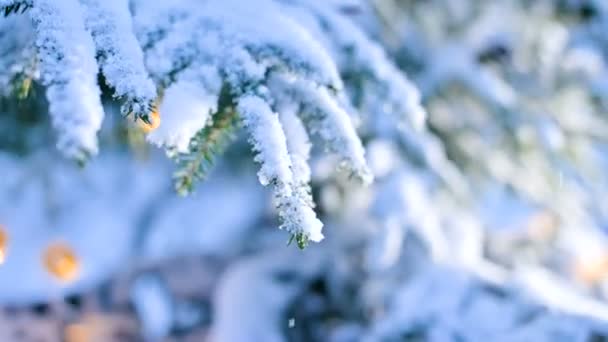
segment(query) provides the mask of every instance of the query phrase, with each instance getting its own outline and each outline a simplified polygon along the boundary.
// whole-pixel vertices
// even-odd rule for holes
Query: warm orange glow
[[[575,275],[577,280],[587,285],[594,285],[600,282],[608,277],[608,255],[603,255],[595,258],[587,258],[577,261],[575,265]]]
[[[81,323],[69,324],[71,325],[66,326],[65,331],[65,342],[88,342],[92,341],[90,329],[85,324]]]
[[[0,225],[0,264],[2,264],[5,260],[7,252],[8,236],[4,227],[5,226]]]
[[[68,282],[73,280],[78,276],[80,265],[77,257],[69,245],[62,243],[54,243],[49,245],[45,251],[43,257],[43,262],[46,269],[51,275],[60,280]]]
[[[63,335],[65,342],[101,342],[114,341],[116,332],[120,332],[135,333],[138,328],[137,322],[133,321],[131,316],[115,314],[108,315],[101,313],[87,313],[79,321],[69,324],[64,328]]]
[[[138,124],[141,129],[146,133],[148,133],[156,129],[160,126],[161,122],[161,119],[159,114],[158,111],[153,111],[149,116],[151,123],[149,124],[146,123],[142,120],[138,120]]]

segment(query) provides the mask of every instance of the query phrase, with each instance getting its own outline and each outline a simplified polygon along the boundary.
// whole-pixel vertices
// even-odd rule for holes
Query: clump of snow
[[[95,60],[95,51],[92,39],[86,30],[80,3],[75,0],[36,0],[30,13],[36,32],[36,42],[40,64],[42,81],[47,88],[47,97],[53,125],[58,131],[58,148],[71,158],[82,159],[97,152],[97,132],[100,128],[104,115],[100,100],[100,92],[97,82],[97,64]]]
[[[149,107],[156,97],[156,88],[146,71],[143,63],[144,59],[142,51],[133,32],[133,25],[129,8],[128,0],[82,0],[81,2],[85,9],[85,23],[94,40],[102,73],[110,86],[114,88],[114,96],[125,99],[125,114],[134,113],[137,117],[148,115]]]
[[[211,119],[211,115],[217,112],[218,99],[221,83],[216,71],[211,68],[202,67],[195,71],[194,75],[182,74],[178,81],[165,90],[159,111],[162,122],[160,126],[148,135],[147,140],[155,144],[184,153],[188,151],[190,141],[198,131],[206,126]]]
[[[296,115],[294,105],[291,109],[286,106],[281,106],[279,113],[280,122],[287,138],[287,147],[291,158],[292,166],[292,170],[294,177],[294,181],[299,184],[309,184],[311,177],[311,171],[308,162],[310,157],[311,145],[308,134],[300,118]]]
[[[282,221],[282,228],[294,234],[303,233],[309,240],[317,242],[323,238],[321,232],[322,224],[318,219],[312,208],[306,192],[299,189],[302,185],[297,184],[294,180],[291,159],[286,142],[286,138],[277,114],[273,112],[266,102],[260,97],[252,95],[245,95],[239,99],[237,108],[242,117],[245,128],[249,131],[251,144],[257,153],[255,159],[261,166],[258,176],[263,185],[272,185],[277,208]]]
[[[284,188],[286,197],[291,195],[289,185],[293,183],[293,176],[291,170],[291,161],[289,157],[285,135],[277,115],[262,98],[250,95],[240,98],[237,108],[242,117],[245,128],[249,131],[251,144],[257,153],[255,160],[262,165],[258,175],[260,181],[263,185],[276,184],[279,189]]]

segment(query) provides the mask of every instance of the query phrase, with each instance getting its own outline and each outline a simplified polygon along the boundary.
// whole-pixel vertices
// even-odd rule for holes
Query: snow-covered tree
[[[356,86],[374,87],[371,93],[384,93],[386,103],[399,121],[410,121],[420,125],[424,115],[419,106],[417,91],[377,47],[353,24],[322,2],[298,2],[184,1],[155,4],[121,1],[87,1],[9,2],[3,5],[7,14],[26,8],[32,22],[37,74],[28,76],[45,85],[50,115],[58,136],[58,148],[65,154],[81,161],[97,151],[97,133],[102,125],[103,113],[97,76],[98,71],[115,98],[123,102],[121,112],[154,127],[146,139],[164,149],[179,161],[180,168],[176,174],[176,188],[181,193],[191,192],[194,182],[205,174],[203,160],[212,158],[217,146],[240,122],[246,131],[260,169],[258,175],[262,185],[271,185],[284,229],[292,233],[300,246],[322,239],[321,224],[312,209],[314,204],[310,199],[308,156],[309,134],[319,140],[326,149],[337,155],[339,165],[364,183],[369,183],[372,177],[366,165],[363,148],[351,119],[356,109],[346,95],[338,64],[342,62],[349,68],[348,73],[369,75],[369,84]],[[9,66],[11,71],[24,68],[19,60]],[[306,22],[299,22],[304,17],[311,18]]]
[[[180,282],[195,284],[196,271],[180,278],[160,266],[172,258],[199,255],[216,261],[211,289],[197,289],[209,297],[213,315],[207,338],[223,341],[329,340],[333,341],[454,340],[582,340],[608,337],[608,308],[600,301],[608,296],[608,241],[605,234],[608,207],[602,199],[607,189],[606,165],[608,72],[608,6],[602,0],[434,0],[430,1],[298,0],[0,0],[0,143],[0,279],[15,279],[0,286],[0,304],[23,306],[97,289],[103,281],[122,287],[119,274],[128,272],[129,299],[147,339],[155,340],[207,324]],[[252,161],[256,164],[258,182],[270,189],[270,198],[254,183]],[[93,323],[83,320],[64,328],[92,330]],[[305,252],[285,247],[283,241],[293,242]],[[279,226],[284,232],[264,229]]]

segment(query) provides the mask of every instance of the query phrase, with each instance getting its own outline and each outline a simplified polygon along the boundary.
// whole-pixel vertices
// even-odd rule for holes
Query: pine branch
[[[25,0],[23,1],[18,1],[14,2],[10,5],[0,6],[0,12],[4,12],[4,16],[6,17],[12,14],[22,14],[28,10],[29,9],[33,7],[33,3],[31,1]]]
[[[213,117],[212,124],[199,131],[191,140],[188,153],[178,153],[174,158],[178,164],[178,169],[174,174],[174,179],[175,189],[177,193],[183,196],[190,194],[193,190],[196,183],[204,179],[213,165],[216,156],[220,155],[233,140],[235,135],[235,131],[238,127],[238,115],[231,104],[227,90],[223,89],[220,98],[220,103],[218,112]]]
[[[17,100],[22,101],[28,98],[31,92],[33,80],[32,77],[26,75],[26,74],[21,73],[16,75],[12,82],[12,87],[13,87],[12,91],[13,95]]]
[[[144,103],[140,103],[135,101],[125,101],[121,107],[121,113],[126,117],[133,116],[133,120],[138,121],[136,120],[140,119],[148,125],[153,124],[150,118],[150,114],[158,110],[158,99]]]
[[[309,242],[309,237],[305,234],[301,232],[299,233],[292,233],[289,240],[288,241],[287,245],[289,246],[294,240],[296,241],[296,245],[302,250],[303,250],[308,246]]]
[[[36,54],[31,55],[26,55],[22,53],[22,57],[18,62],[11,65],[8,69],[10,69],[10,80],[7,87],[11,90],[9,94],[19,101],[23,101],[32,95],[34,85],[37,81],[36,75],[38,71],[37,58]]]

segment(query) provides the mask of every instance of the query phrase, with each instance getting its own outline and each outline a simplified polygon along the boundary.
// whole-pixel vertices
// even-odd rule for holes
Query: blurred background
[[[0,341],[469,341],[608,341],[608,200],[608,2],[601,0],[333,0],[327,4],[362,27],[419,89],[428,118],[425,131],[396,130],[375,97],[356,93],[362,115],[356,120],[376,182],[366,188],[335,172],[334,159],[318,152],[311,159],[313,194],[326,239],[303,250],[287,244],[289,235],[280,230],[269,192],[258,184],[251,151],[240,133],[214,164],[207,177],[188,198],[176,195],[171,178],[176,166],[163,152],[145,142],[144,128],[121,118],[117,105],[103,88],[106,117],[100,136],[100,154],[82,167],[60,156],[55,147],[43,88],[35,82],[36,63],[24,57],[15,62],[1,57],[0,142]],[[0,56],[23,48],[32,34],[26,17],[12,15],[0,20]]]

